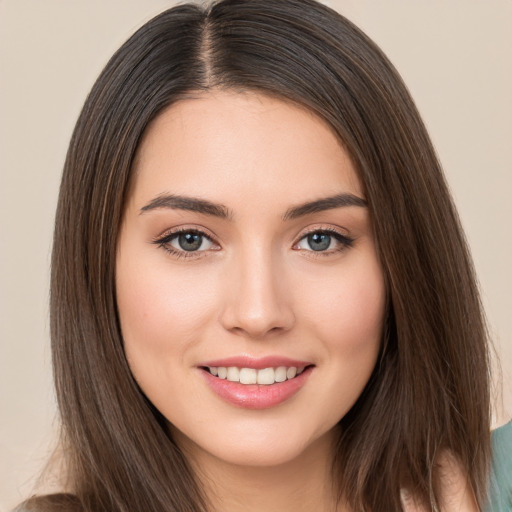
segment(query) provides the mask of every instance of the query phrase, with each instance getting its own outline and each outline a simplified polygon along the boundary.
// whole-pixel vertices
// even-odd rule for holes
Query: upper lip
[[[298,360],[276,355],[271,355],[257,358],[246,355],[234,356],[205,362],[198,365],[200,367],[233,367],[244,368],[261,369],[273,367],[273,368],[282,367],[293,367],[300,368],[312,365],[311,361]]]

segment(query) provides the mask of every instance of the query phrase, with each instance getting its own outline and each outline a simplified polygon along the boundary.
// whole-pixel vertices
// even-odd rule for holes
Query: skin
[[[444,452],[439,458],[436,465],[437,480],[440,484],[440,494],[439,498],[442,512],[480,512],[470,485],[467,480],[465,470],[458,461],[448,452]],[[403,488],[402,493],[402,501],[406,512],[427,512],[427,509],[417,502],[412,494]]]
[[[126,354],[132,373],[145,394],[169,422],[169,429],[197,472],[214,509],[235,511],[290,510],[345,510],[334,502],[331,484],[330,465],[337,424],[361,394],[373,370],[379,352],[385,303],[385,284],[374,242],[368,209],[363,205],[340,206],[290,218],[285,213],[302,204],[345,193],[364,200],[363,190],[349,156],[325,122],[304,109],[261,94],[214,91],[176,103],[158,116],[148,128],[139,149],[118,245],[116,293]],[[200,364],[206,361],[244,355],[259,357],[274,355],[309,361],[314,367],[300,391],[278,406],[254,411],[236,406],[217,396],[206,383]],[[226,217],[157,203],[165,195],[199,198],[222,206]],[[175,230],[201,232],[199,250],[186,252],[180,244]],[[327,250],[313,251],[308,233],[333,231]]]

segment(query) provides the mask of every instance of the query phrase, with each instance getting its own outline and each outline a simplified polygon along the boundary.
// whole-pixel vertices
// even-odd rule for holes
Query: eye
[[[203,234],[192,231],[185,232],[181,232],[174,234],[170,240],[167,243],[175,249],[191,252],[210,249],[213,245],[212,241]]]
[[[317,230],[309,233],[301,238],[295,246],[296,249],[318,252],[333,252],[340,251],[352,245],[354,240],[334,230]]]
[[[168,252],[177,257],[189,257],[194,256],[194,253],[202,253],[209,250],[216,250],[219,248],[209,236],[199,230],[191,229],[184,229],[168,233],[154,240],[153,243],[164,249]]]

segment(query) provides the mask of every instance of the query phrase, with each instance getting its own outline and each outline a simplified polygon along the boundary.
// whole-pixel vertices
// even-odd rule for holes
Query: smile
[[[208,366],[200,367],[208,385],[213,392],[224,400],[238,407],[249,409],[265,409],[279,405],[286,401],[299,392],[306,382],[315,365],[280,366],[260,368],[254,368],[242,366]]]
[[[225,379],[232,382],[238,382],[245,385],[257,384],[264,385],[271,385],[293,379],[304,371],[305,367],[289,367],[282,366],[275,368],[270,367],[262,369],[230,367],[206,367],[210,374],[221,379]]]

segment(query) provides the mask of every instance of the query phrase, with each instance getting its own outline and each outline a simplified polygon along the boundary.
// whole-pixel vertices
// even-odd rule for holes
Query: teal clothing
[[[512,421],[495,430],[492,435],[492,464],[489,488],[489,503],[486,512],[512,512]]]

